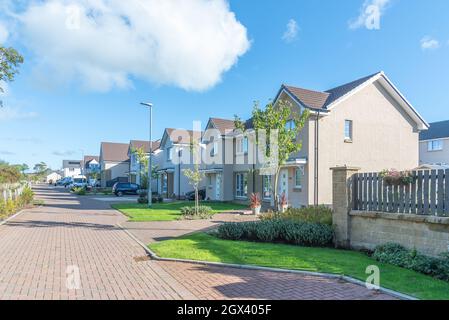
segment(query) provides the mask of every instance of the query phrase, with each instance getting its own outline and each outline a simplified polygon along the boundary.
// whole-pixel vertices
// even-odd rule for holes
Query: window
[[[236,175],[236,196],[239,197],[247,197],[247,174],[245,173],[239,173],[237,174]]]
[[[302,169],[298,168],[295,171],[295,188],[302,188]]]
[[[167,160],[170,161],[172,160],[172,147],[168,147],[170,148],[167,148]]]
[[[263,198],[266,199],[271,199],[272,195],[272,176],[263,176]]]
[[[441,140],[431,140],[433,141],[428,141],[428,151],[439,151],[443,150],[443,141]]]
[[[294,121],[292,120],[288,120],[290,121],[287,121],[286,125],[286,129],[288,130],[292,130],[295,129],[296,126]]]
[[[345,136],[345,140],[348,141],[352,141],[353,139],[353,124],[352,120],[345,120],[345,130],[344,132]]]
[[[74,172],[76,170],[73,168],[69,168],[69,172]]]
[[[215,141],[214,140],[212,148],[211,153],[212,156],[216,156],[218,153],[218,143],[219,142]]]
[[[212,184],[212,175],[208,175],[208,186],[210,186],[211,188]]]
[[[162,177],[162,183],[161,190],[162,188],[162,193],[166,193],[167,192],[168,180],[167,176],[165,173]]]
[[[246,153],[248,153],[248,138],[246,137],[242,137],[244,138],[238,138],[237,140],[237,144],[236,148],[237,154]]]

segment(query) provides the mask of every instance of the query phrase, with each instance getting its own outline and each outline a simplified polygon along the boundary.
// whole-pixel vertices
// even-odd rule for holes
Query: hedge
[[[289,220],[275,219],[255,222],[231,223],[226,223],[219,226],[217,234],[219,238],[230,240],[244,240],[262,242],[280,242],[303,246],[320,247],[326,247],[332,245],[334,233],[332,227],[324,224],[305,222],[297,222]]]

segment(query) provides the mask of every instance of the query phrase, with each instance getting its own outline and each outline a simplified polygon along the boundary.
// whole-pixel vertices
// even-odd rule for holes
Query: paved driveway
[[[344,282],[317,277],[245,270],[221,267],[211,267],[185,263],[163,262],[148,260],[143,249],[122,230],[115,225],[127,220],[118,212],[109,208],[107,203],[86,197],[76,197],[60,190],[55,190],[48,187],[40,187],[35,190],[46,203],[44,207],[28,210],[0,228],[0,299],[215,299],[389,299],[389,296],[369,291],[362,287]]]

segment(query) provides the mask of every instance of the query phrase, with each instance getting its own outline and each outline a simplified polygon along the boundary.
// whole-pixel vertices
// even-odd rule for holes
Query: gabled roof
[[[90,163],[94,160],[97,162],[99,162],[99,157],[97,156],[91,156],[87,155],[89,156],[84,156],[83,165],[86,169],[88,167]]]
[[[217,118],[210,118],[209,121],[208,126],[210,122],[215,129],[219,130],[222,135],[224,135],[228,132],[233,131],[235,128],[235,124],[234,120],[223,119]]]
[[[101,145],[101,149],[100,153],[103,161],[122,162],[127,161],[129,160],[128,156],[128,152],[129,144],[121,143],[102,142]]]
[[[426,130],[428,126],[427,122],[423,119],[415,109],[399,91],[383,72],[379,72],[342,85],[325,91],[315,91],[286,85],[282,85],[274,101],[276,102],[283,92],[284,92],[300,105],[306,108],[324,113],[328,113],[334,107],[366,86],[379,80],[380,84],[385,88],[417,124],[420,130]]]
[[[449,120],[446,121],[442,121],[438,122],[430,123],[430,128],[426,131],[420,133],[420,141],[427,140],[446,138],[449,138]]]
[[[170,140],[174,144],[191,144],[192,140],[194,137],[200,140],[202,136],[203,132],[199,131],[186,130],[184,129],[166,128],[164,132],[164,134],[161,141],[161,145],[165,143],[166,140]]]
[[[144,152],[148,153],[149,151],[149,141],[137,140],[131,140],[129,146],[129,152],[131,152],[133,150],[143,148]],[[157,140],[152,142],[152,151],[154,151],[160,148],[160,144],[161,140]]]

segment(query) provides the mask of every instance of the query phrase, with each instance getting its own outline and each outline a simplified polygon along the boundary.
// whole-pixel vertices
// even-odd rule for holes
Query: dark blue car
[[[129,195],[137,195],[140,188],[141,187],[137,184],[133,183],[115,183],[112,189],[113,194],[114,194],[119,197],[120,197],[126,194]]]

